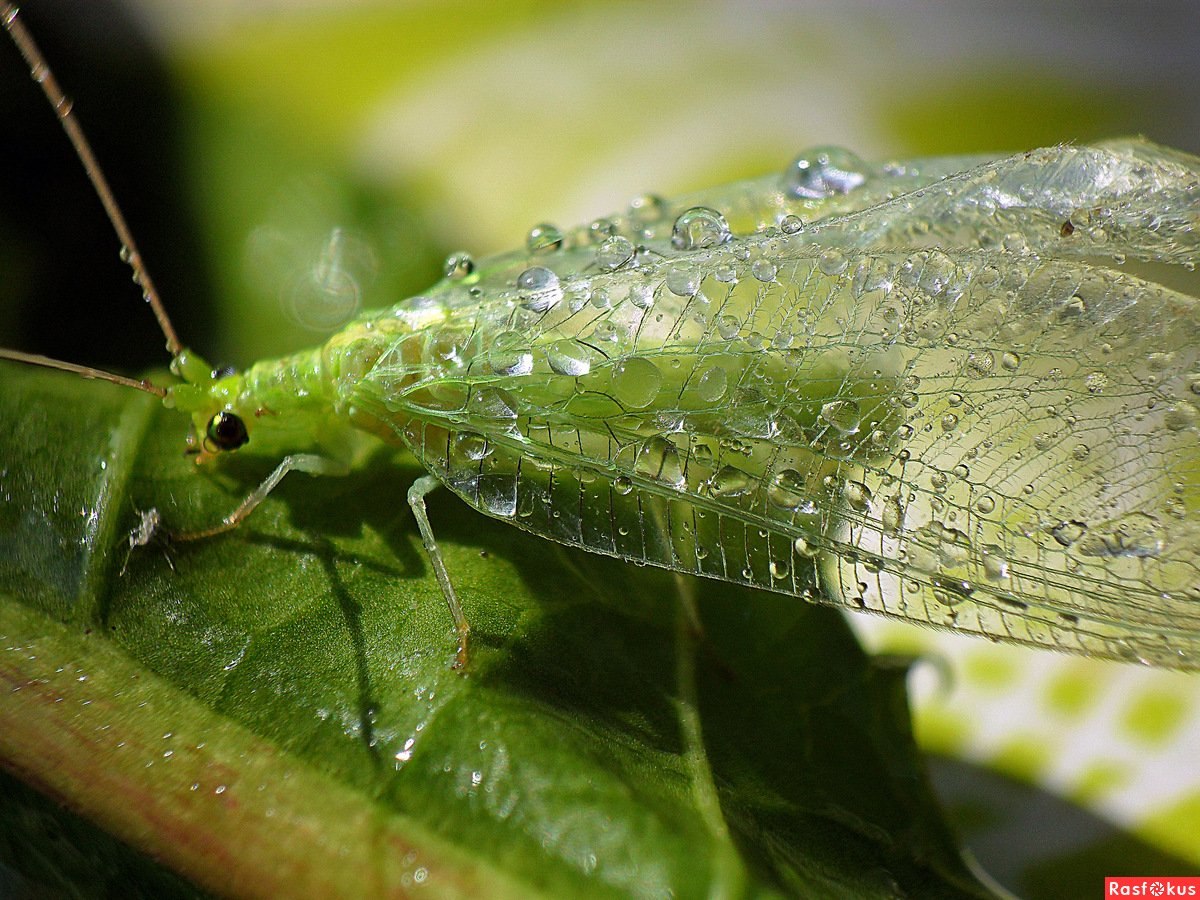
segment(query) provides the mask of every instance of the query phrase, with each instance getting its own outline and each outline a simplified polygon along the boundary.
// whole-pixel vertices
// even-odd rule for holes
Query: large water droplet
[[[517,286],[522,296],[521,306],[535,312],[544,312],[554,307],[562,300],[563,292],[557,274],[549,269],[539,266],[528,268],[518,276]]]
[[[641,226],[653,225],[665,217],[667,209],[666,203],[661,197],[651,194],[647,194],[635,198],[630,202],[629,215],[634,224]]]
[[[486,478],[479,481],[478,499],[483,509],[492,515],[503,518],[512,518],[516,516],[517,510],[516,483],[511,479]]]
[[[936,548],[941,564],[948,567],[958,566],[966,562],[970,554],[970,542],[966,534],[958,529],[934,521],[922,531],[938,542]]]
[[[448,255],[444,263],[444,271],[445,277],[451,280],[461,280],[472,274],[475,270],[475,264],[472,256],[465,252],[457,252]]]
[[[741,327],[741,322],[737,317],[728,314],[724,314],[717,317],[715,324],[721,337],[726,340],[731,340],[735,338],[739,335]]]
[[[564,286],[564,295],[567,300],[568,307],[572,313],[578,312],[586,306],[592,295],[591,281],[584,277],[576,275],[567,280]]]
[[[945,606],[952,607],[957,605],[970,598],[975,590],[974,586],[966,580],[940,576],[935,576],[930,581],[933,591],[934,599]]]
[[[463,335],[445,331],[430,331],[422,354],[423,358],[431,362],[436,369],[441,372],[447,372],[459,370],[465,366],[465,358],[466,348]]]
[[[720,212],[706,207],[693,207],[680,215],[673,224],[672,245],[679,250],[695,250],[713,247],[729,241],[732,235],[727,221]]]
[[[783,509],[807,512],[813,511],[813,505],[807,496],[807,485],[804,476],[796,470],[786,468],[776,472],[768,484],[767,495],[769,501],[774,505]]]
[[[410,322],[414,329],[423,327],[428,323],[444,318],[447,313],[447,308],[443,299],[421,295],[417,295],[402,301],[394,307],[393,314],[396,318]]]
[[[1102,524],[1090,530],[1079,542],[1079,552],[1087,556],[1153,558],[1159,556],[1165,543],[1161,525],[1157,518],[1149,514],[1136,512]]]
[[[777,268],[775,264],[769,260],[765,259],[758,259],[751,265],[751,273],[758,281],[769,284],[776,280]]]
[[[701,400],[708,403],[715,403],[723,398],[728,388],[728,374],[722,366],[712,366],[701,373],[696,383],[696,393]]]
[[[801,154],[786,170],[784,178],[784,188],[786,193],[793,197],[809,199],[820,199],[834,195],[847,193],[863,184],[866,179],[866,164],[852,152],[838,147],[818,147]]]
[[[826,403],[822,407],[820,413],[822,419],[837,431],[843,434],[853,434],[858,432],[861,424],[861,415],[858,403],[852,400],[837,400]]]
[[[818,268],[824,274],[830,276],[838,275],[844,272],[848,266],[848,262],[844,253],[837,249],[831,248],[821,253],[818,259]]]
[[[967,368],[970,375],[977,377],[985,377],[991,374],[995,367],[995,356],[989,351],[981,350],[971,352],[968,357],[967,364]]]
[[[897,534],[903,529],[905,512],[903,504],[899,496],[894,496],[884,500],[881,512],[881,523],[884,533],[893,536]]]
[[[527,375],[532,369],[532,354],[525,336],[515,331],[505,331],[495,337],[488,356],[490,368],[498,375]]]
[[[557,374],[578,377],[588,374],[594,361],[597,356],[596,352],[586,345],[574,340],[566,339],[551,343],[545,350],[547,360],[551,369]]]
[[[599,218],[592,221],[588,227],[588,237],[592,244],[602,244],[608,237],[616,235],[618,230],[616,224],[610,220],[605,218]]]
[[[925,256],[919,272],[918,286],[927,293],[934,296],[945,293],[949,296],[961,295],[961,286],[957,280],[957,268],[951,258],[945,253],[939,250],[931,250]]]
[[[562,248],[564,240],[560,229],[550,223],[541,223],[532,227],[527,235],[526,242],[527,249],[530,253],[537,254],[554,252]]]
[[[1059,432],[1039,432],[1033,436],[1033,444],[1035,448],[1040,451],[1046,451],[1059,444]]]
[[[864,483],[856,481],[846,481],[843,486],[843,495],[851,508],[858,512],[867,512],[870,508],[872,493]]]
[[[753,489],[754,483],[749,474],[742,470],[729,465],[723,467],[714,474],[710,482],[710,489],[714,496],[725,497],[740,496],[748,493]]]
[[[628,295],[629,302],[636,308],[643,310],[649,310],[654,305],[655,295],[653,287],[647,284],[636,284],[630,287]]]
[[[915,569],[921,572],[928,573],[937,572],[939,565],[938,556],[929,548],[912,540],[905,549],[905,555],[908,563]]]
[[[662,384],[662,373],[657,365],[644,357],[633,357],[618,362],[613,368],[611,387],[612,396],[626,407],[633,409],[642,409],[651,405],[657,396]]]
[[[664,436],[654,436],[644,442],[635,461],[635,469],[637,473],[677,488],[683,487],[685,481],[678,451],[674,444]]]
[[[1069,547],[1085,535],[1088,525],[1079,521],[1073,520],[1059,523],[1051,528],[1050,533],[1056,542],[1064,547]]]
[[[1182,401],[1166,411],[1164,418],[1164,424],[1169,431],[1182,431],[1195,427],[1200,416],[1195,406],[1188,402]]]
[[[626,331],[619,325],[611,321],[603,321],[598,323],[593,330],[592,337],[597,341],[607,343],[620,344],[626,337]]]
[[[793,550],[798,556],[807,557],[814,557],[819,551],[819,547],[817,543],[814,539],[803,537],[796,537],[793,543]]]
[[[677,264],[670,267],[666,272],[665,283],[668,289],[677,296],[690,297],[698,293],[702,274],[692,266],[681,264]]]
[[[485,458],[492,453],[493,448],[485,436],[476,432],[461,432],[454,435],[453,443],[453,451],[455,455],[469,461],[477,461]]]
[[[856,268],[853,278],[851,288],[853,294],[856,299],[861,299],[865,294],[876,291],[880,291],[887,295],[892,290],[895,274],[893,268],[885,259],[868,259],[862,261]]]
[[[482,418],[503,421],[516,419],[518,405],[514,396],[507,391],[499,388],[482,387],[472,391],[467,404],[468,409],[472,415]]]
[[[597,266],[604,271],[614,271],[621,268],[633,259],[635,248],[629,239],[620,235],[615,235],[604,240],[597,249],[595,258]]]
[[[982,560],[985,577],[994,582],[1003,581],[1009,577],[1009,562],[1003,548],[997,545],[991,544],[982,547]]]
[[[804,224],[802,220],[799,216],[793,214],[789,214],[780,221],[779,226],[782,233],[789,235],[800,233],[804,228]]]

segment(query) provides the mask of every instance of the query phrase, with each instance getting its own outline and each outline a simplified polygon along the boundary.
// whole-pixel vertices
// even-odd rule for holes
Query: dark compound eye
[[[207,427],[207,438],[215,445],[218,450],[225,451],[234,450],[248,443],[248,433],[245,425],[241,418],[234,414],[227,411],[221,411],[213,416]]]

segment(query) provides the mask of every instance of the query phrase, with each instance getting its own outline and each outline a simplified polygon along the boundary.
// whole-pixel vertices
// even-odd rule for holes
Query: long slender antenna
[[[122,213],[81,127],[72,116],[72,102],[62,91],[39,48],[19,17],[19,8],[7,2],[0,2],[0,19],[30,68],[31,78],[39,84],[54,110],[89,178],[120,241],[122,258],[131,268],[135,282],[141,287],[145,301],[150,305],[165,337],[167,350],[174,358],[181,352],[182,346],[171,323]],[[67,363],[54,366],[84,374],[78,367],[68,368]]]
[[[147,381],[129,378],[102,370],[66,362],[35,354],[29,354],[18,351],[0,348],[0,358],[77,374],[85,378],[101,380],[143,391],[164,398],[168,392],[164,389]]]

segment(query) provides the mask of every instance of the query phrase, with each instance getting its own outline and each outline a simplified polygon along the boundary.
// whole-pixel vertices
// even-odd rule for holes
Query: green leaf
[[[128,551],[123,541],[141,512],[155,507],[171,529],[209,525],[233,508],[267,469],[254,464],[200,471],[182,452],[187,424],[149,396],[4,363],[0,409],[0,759],[0,764],[125,842],[207,889],[236,893],[371,895],[421,883],[447,894],[733,894],[977,896],[986,893],[967,871],[935,806],[909,728],[902,667],[864,657],[837,613],[788,599],[689,580],[558,547],[476,514],[448,493],[433,495],[429,512],[476,636],[468,673],[454,672],[454,630],[403,498],[419,469],[386,447],[346,479],[291,477],[236,532],[206,541]],[[682,615],[681,595],[694,593],[705,631],[697,641]]]

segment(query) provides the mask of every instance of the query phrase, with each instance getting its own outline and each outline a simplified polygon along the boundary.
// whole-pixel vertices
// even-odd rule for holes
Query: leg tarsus
[[[409,489],[407,497],[432,566],[455,624],[458,635],[458,648],[454,668],[461,670],[467,667],[470,627],[449,577],[441,552],[432,531],[425,504],[425,497],[441,485],[433,476],[426,475],[417,479]]]

